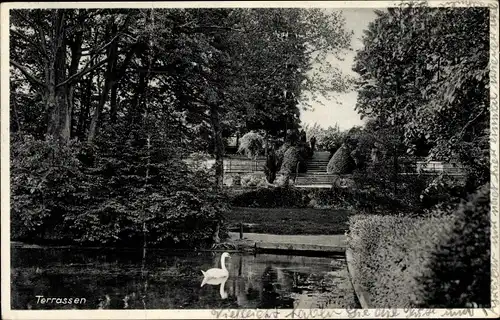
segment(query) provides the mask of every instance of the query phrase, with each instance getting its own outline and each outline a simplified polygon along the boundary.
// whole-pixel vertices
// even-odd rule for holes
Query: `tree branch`
[[[132,46],[127,53],[125,58],[120,68],[118,68],[116,78],[117,82],[118,81],[123,77],[127,68],[137,49],[137,44],[136,44]]]
[[[105,49],[110,45],[119,37],[120,33],[118,33],[108,42],[102,45],[102,46],[92,50],[86,49],[84,50],[89,50],[89,52],[83,53],[82,52],[82,56],[85,56],[99,53],[100,52]],[[83,49],[82,50],[83,52]]]
[[[27,79],[29,81],[34,84],[44,87],[47,85],[39,79],[34,76],[27,71],[24,67],[14,60],[10,60],[11,65],[12,65],[22,72],[23,74]]]
[[[468,121],[464,127],[462,129],[459,134],[460,139],[464,135],[467,128],[483,114],[485,110],[484,109],[475,116],[475,117]]]
[[[24,40],[28,43],[35,47],[36,47],[45,57],[46,53],[40,45],[25,35],[18,31],[14,29],[10,29],[10,33],[16,35]]]
[[[86,65],[81,71],[71,76],[64,81],[56,85],[56,88],[67,84],[77,79],[82,77],[88,73],[92,71],[101,66],[108,61],[108,57],[89,68],[88,66],[90,65],[90,60]]]
[[[15,15],[22,20],[27,24],[33,27],[34,27],[34,22],[29,19],[22,14],[20,13],[21,9],[17,9],[9,11],[14,15]]]

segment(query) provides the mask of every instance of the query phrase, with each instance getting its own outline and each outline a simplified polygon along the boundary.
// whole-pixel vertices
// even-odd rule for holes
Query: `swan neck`
[[[221,267],[223,270],[227,270],[225,264],[225,256],[221,256]]]

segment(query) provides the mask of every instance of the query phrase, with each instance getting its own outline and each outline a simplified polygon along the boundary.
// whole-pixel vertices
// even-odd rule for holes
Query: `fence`
[[[447,163],[436,161],[424,162],[426,161],[416,161],[414,162],[399,163],[398,168],[398,173],[401,175],[413,175],[417,174],[426,175],[435,175],[443,173],[452,176],[463,176],[464,172],[463,167],[451,163]],[[224,159],[224,172],[229,173],[250,173],[263,172],[263,167],[265,166],[266,160],[261,158],[253,160],[242,157],[229,157]],[[206,165],[210,167],[214,164],[215,160],[211,159],[206,161]],[[389,171],[393,166],[388,166]],[[325,168],[325,174],[326,172],[326,166]]]
[[[224,161],[224,172],[229,173],[245,173],[262,172],[264,166],[266,162],[265,159],[259,159],[253,160],[233,158],[225,158]]]

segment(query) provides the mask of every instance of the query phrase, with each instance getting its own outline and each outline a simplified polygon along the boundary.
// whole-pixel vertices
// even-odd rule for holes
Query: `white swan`
[[[203,273],[204,277],[203,282],[202,280],[201,287],[202,287],[206,284],[219,284],[221,283],[221,279],[226,278],[230,275],[229,274],[228,271],[225,265],[225,259],[230,257],[229,253],[225,252],[221,255],[221,267],[223,268],[212,268],[206,271],[200,271]]]

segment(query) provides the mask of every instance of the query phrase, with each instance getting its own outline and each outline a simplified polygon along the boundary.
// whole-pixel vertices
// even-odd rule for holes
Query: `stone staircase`
[[[326,173],[327,164],[328,164],[330,156],[330,152],[319,151],[315,151],[317,152],[314,152],[313,156],[310,160],[307,165],[307,173],[311,174],[322,173]]]
[[[304,173],[300,173],[297,177],[295,183],[296,187],[331,187],[337,175],[327,174],[327,166],[330,156],[330,152],[316,151],[313,156],[310,160],[307,165],[307,171]]]

